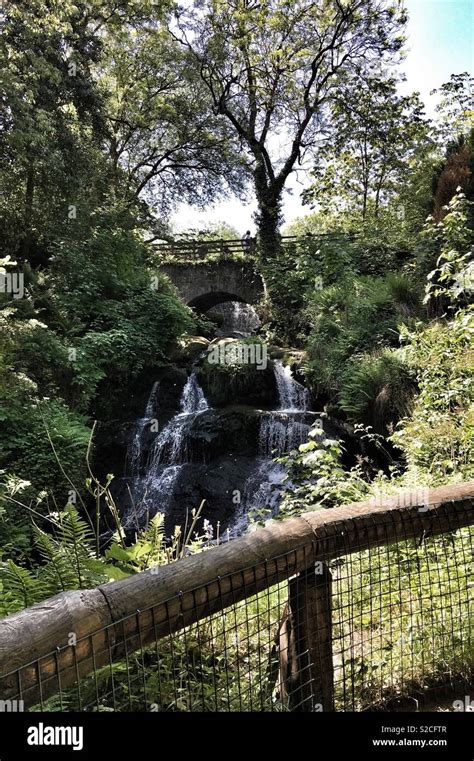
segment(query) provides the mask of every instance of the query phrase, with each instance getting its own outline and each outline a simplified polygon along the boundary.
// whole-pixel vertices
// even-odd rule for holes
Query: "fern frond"
[[[39,580],[32,572],[17,565],[10,559],[0,566],[0,577],[4,592],[11,597],[12,601],[11,606],[11,612],[33,605],[46,597],[45,590]]]
[[[35,525],[34,528],[34,538],[35,544],[42,559],[45,563],[39,570],[39,576],[43,584],[47,587],[49,596],[59,592],[74,588],[76,578],[71,568],[70,560],[59,543],[49,534],[48,534]]]
[[[87,561],[92,557],[92,550],[93,534],[86,522],[80,517],[74,505],[68,504],[65,509],[64,513],[60,522],[58,532],[58,540],[68,559],[75,575],[75,588],[83,589],[87,586],[86,572]]]

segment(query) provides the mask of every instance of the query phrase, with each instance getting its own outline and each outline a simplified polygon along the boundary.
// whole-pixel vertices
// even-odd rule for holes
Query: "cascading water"
[[[296,419],[291,415],[278,413],[280,411],[275,411],[264,414],[260,425],[259,446],[259,450],[260,454],[266,457],[279,456],[296,448],[306,441],[309,429],[309,425],[301,421]]]
[[[285,367],[278,359],[274,364],[274,372],[279,401],[279,409],[264,413],[260,424],[258,465],[255,471],[245,484],[241,508],[234,524],[234,534],[242,533],[248,524],[248,516],[264,508],[276,515],[284,488],[283,483],[285,471],[281,464],[273,460],[296,448],[307,441],[310,426],[303,421],[309,405],[309,392],[293,378],[290,366]]]
[[[202,390],[197,381],[194,372],[188,379],[183,390],[180,402],[180,412],[172,418],[155,440],[148,470],[153,472],[161,464],[165,463],[171,465],[181,464],[187,460],[186,441],[186,433],[197,415],[209,407]]]
[[[274,365],[274,370],[279,398],[279,409],[287,411],[307,411],[309,402],[309,394],[306,388],[299,383],[294,379],[289,365],[284,366],[281,360],[275,360]]]
[[[234,301],[220,303],[206,314],[211,318],[218,315],[221,317],[221,323],[219,327],[216,331],[216,336],[224,336],[249,337],[256,332],[260,325],[260,321],[254,308],[249,304]]]
[[[260,452],[264,457],[280,456],[286,452],[290,451],[306,441],[310,426],[303,421],[309,405],[309,392],[293,378],[290,366],[284,366],[280,360],[275,360],[274,365],[274,373],[278,393],[279,405],[278,409],[265,414],[261,422],[260,433]]]
[[[288,486],[284,466],[274,461],[306,441],[310,427],[307,422],[310,416],[308,391],[293,378],[290,367],[277,360],[273,364],[274,383],[269,372],[259,377],[258,382],[268,389],[268,398],[272,398],[276,387],[279,399],[273,410],[258,412],[258,419],[251,408],[232,407],[232,395],[230,391],[227,407],[217,406],[211,410],[194,372],[188,377],[181,394],[178,411],[169,418],[170,410],[166,394],[166,376],[153,386],[144,414],[135,423],[127,453],[127,475],[117,486],[117,496],[123,507],[122,524],[127,531],[142,526],[158,511],[165,513],[168,529],[172,531],[175,524],[184,525],[186,511],[197,507],[202,499],[206,500],[204,511],[215,527],[220,520],[222,531],[228,527],[230,535],[234,536],[246,531],[250,516],[263,509],[275,515],[278,510],[282,495]],[[235,338],[253,335],[258,326],[258,318],[252,308],[238,302],[227,302],[210,311],[221,314],[220,333],[231,332]],[[157,432],[158,412],[169,421]],[[237,507],[233,497],[237,489],[240,495],[240,502]],[[242,417],[248,420],[249,429],[242,430]],[[203,361],[203,356],[195,358],[196,366]],[[208,395],[215,393],[211,382]],[[222,374],[215,379],[222,384]],[[260,367],[251,371],[260,374]],[[210,383],[204,372],[203,378]]]
[[[127,529],[137,525],[145,514],[154,515],[158,510],[165,512],[170,501],[181,469],[188,457],[186,442],[186,435],[198,415],[209,408],[207,401],[194,373],[186,381],[180,400],[180,411],[172,418],[155,439],[143,476],[139,475],[140,465],[143,460],[142,447],[143,431],[150,417],[146,417],[137,421],[137,428],[131,444],[129,460],[134,467],[132,484],[130,489],[133,508],[123,521],[123,527]],[[153,412],[155,408],[148,401],[147,412]]]
[[[140,418],[136,421],[131,443],[127,453],[127,461],[128,469],[132,476],[138,476],[140,471],[142,455],[143,442],[142,440],[146,427],[152,425],[156,418],[157,398],[159,385],[157,381],[153,385],[146,407],[144,417]]]

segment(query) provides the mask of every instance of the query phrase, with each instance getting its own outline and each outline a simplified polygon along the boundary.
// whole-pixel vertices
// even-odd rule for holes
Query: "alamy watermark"
[[[418,512],[424,512],[428,511],[430,503],[430,489],[427,487],[421,487],[407,491],[403,491],[397,494],[386,492],[382,489],[378,489],[375,495],[372,496],[369,501],[374,505],[383,506],[387,499],[396,501],[396,505],[400,507],[418,507]]]
[[[254,365],[257,369],[262,370],[266,369],[268,361],[267,345],[258,342],[253,343],[239,343],[221,344],[211,347],[208,352],[207,359],[210,364],[231,365]]]
[[[454,700],[452,705],[454,710],[455,711],[470,712],[474,712],[474,700],[471,700],[471,697],[467,695],[468,696],[464,696],[464,700],[460,699]]]
[[[51,726],[45,725],[42,721],[37,725],[33,725],[28,728],[27,743],[31,746],[71,746],[73,751],[81,751],[84,745],[83,736],[83,726]]]
[[[14,299],[22,299],[24,296],[24,274],[20,272],[0,272],[0,293],[4,293],[12,295]]]

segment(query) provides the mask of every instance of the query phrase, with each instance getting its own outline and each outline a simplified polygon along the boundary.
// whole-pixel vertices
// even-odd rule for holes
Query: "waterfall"
[[[159,385],[157,381],[153,385],[145,410],[144,416],[136,421],[135,424],[131,442],[127,452],[127,466],[132,476],[138,476],[141,468],[142,452],[142,441],[145,428],[152,423],[155,419],[157,408],[157,396]]]
[[[155,470],[158,465],[165,463],[172,465],[180,464],[186,461],[187,457],[186,444],[186,435],[197,414],[209,408],[203,392],[197,381],[194,372],[188,379],[184,387],[180,401],[180,412],[172,418],[155,440],[148,470]]]
[[[155,433],[155,427],[159,402],[159,385],[154,383],[142,417],[137,420],[133,429],[127,454],[127,477],[120,486],[126,507],[122,520],[123,528],[128,531],[145,524],[158,511],[168,514],[168,520],[181,511],[187,494],[194,494],[192,485],[184,482],[184,467],[201,479],[199,489],[209,489],[206,482],[207,464],[196,463],[196,445],[203,446],[202,439],[194,434],[203,427],[195,424],[196,418],[208,411],[209,405],[194,372],[187,379],[182,391],[177,411],[159,431]],[[226,521],[231,536],[239,535],[248,528],[249,517],[263,510],[275,515],[288,484],[284,465],[275,461],[306,441],[310,427],[307,423],[309,415],[309,395],[307,390],[293,378],[290,368],[275,360],[273,369],[278,399],[273,410],[260,412],[257,449],[249,463],[247,453],[236,457],[236,470],[234,474],[226,463],[217,467],[219,471],[224,466],[223,478],[210,467],[210,510],[214,509],[212,496],[214,488],[221,511],[235,489],[240,490],[240,499],[234,511],[231,525]],[[229,319],[246,319],[242,305],[233,304],[229,309]],[[232,435],[219,428],[220,433],[232,448]],[[205,418],[204,427],[213,423]],[[186,503],[185,508],[197,506]]]
[[[275,360],[274,365],[274,372],[278,395],[279,405],[278,409],[265,414],[261,421],[259,442],[260,454],[265,457],[271,457],[280,456],[296,448],[307,440],[309,425],[304,422],[305,414],[309,405],[309,392],[293,378],[290,366],[284,366],[280,360]]]
[[[249,517],[257,515],[261,510],[265,510],[268,518],[268,510],[272,516],[277,514],[284,486],[285,470],[281,464],[275,462],[271,459],[259,457],[256,461],[256,466],[253,472],[245,482],[240,504],[228,529],[229,538],[235,538],[245,533],[249,524]]]
[[[280,360],[274,360],[274,369],[275,377],[279,398],[279,409],[287,411],[304,411],[308,409],[309,399],[309,394],[306,388],[299,383],[294,379],[289,365],[284,366]]]
[[[264,415],[260,424],[259,445],[260,454],[265,457],[280,456],[296,448],[307,440],[309,429],[309,425],[289,415],[279,415],[277,410]]]
[[[216,336],[250,337],[257,330],[260,325],[260,321],[254,308],[248,304],[235,301],[224,302],[211,309],[207,314],[211,318],[216,315],[220,315],[222,319],[220,326],[216,331]]]
[[[256,470],[247,480],[244,489],[241,507],[234,523],[233,534],[240,534],[247,528],[249,514],[255,513],[264,508],[270,511],[272,515],[277,513],[284,486],[283,484],[285,473],[284,467],[273,459],[291,451],[307,441],[310,426],[304,421],[306,412],[309,406],[309,392],[293,378],[290,367],[277,360],[274,364],[274,372],[279,402],[279,408],[263,414],[260,425],[259,440],[259,457]]]
[[[136,526],[137,520],[148,512],[153,515],[159,510],[164,512],[169,504],[173,495],[175,485],[182,467],[188,457],[186,442],[186,436],[197,415],[209,408],[207,401],[194,373],[186,381],[180,400],[180,411],[173,417],[156,437],[147,463],[145,477],[140,477],[139,468],[142,458],[142,435],[140,431],[141,421],[146,420],[141,429],[142,433],[149,417],[138,420],[130,451],[130,460],[136,463],[131,491],[133,508],[122,523],[125,529]],[[154,411],[154,401],[151,407],[149,401],[146,412]],[[156,397],[156,390],[151,393]]]

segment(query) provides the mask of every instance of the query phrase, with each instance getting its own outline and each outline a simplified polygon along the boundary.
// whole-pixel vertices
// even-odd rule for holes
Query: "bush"
[[[1,467],[8,472],[31,483],[28,496],[34,496],[43,491],[54,509],[55,502],[62,504],[67,501],[68,492],[72,488],[71,481],[80,489],[85,484],[86,472],[85,456],[91,431],[83,418],[69,409],[64,403],[57,399],[37,402],[24,398],[24,403],[20,406],[19,398],[3,412],[0,421],[2,432],[2,442],[0,450],[0,459]]]
[[[439,484],[454,478],[468,480],[474,477],[474,429],[473,356],[472,343],[474,332],[474,310],[460,310],[451,321],[439,320],[414,332],[404,334],[408,344],[405,350],[405,357],[416,373],[419,390],[411,415],[400,422],[398,431],[391,438],[405,455],[412,477],[419,474],[421,480]]]
[[[397,352],[385,350],[379,354],[371,354],[353,359],[343,374],[338,400],[339,406],[355,421],[369,425],[378,433],[386,433],[395,422],[408,414],[414,390],[414,382],[407,366]]]
[[[314,294],[306,312],[311,328],[308,344],[308,360],[306,373],[316,395],[323,395],[333,403],[337,402],[344,383],[348,385],[348,374],[359,364],[360,360],[348,370],[347,365],[353,358],[371,354],[377,358],[384,348],[398,346],[399,324],[402,320],[412,323],[419,306],[420,298],[417,288],[412,286],[404,274],[392,273],[384,278],[360,277],[347,278]],[[362,384],[365,371],[368,384],[370,373],[365,359],[364,366],[357,378],[359,393],[363,392]],[[378,369],[374,370],[375,374],[382,372],[383,364],[379,363]],[[373,378],[370,382],[371,391],[367,390],[369,399],[373,389]]]
[[[169,352],[180,335],[193,326],[191,311],[180,302],[173,288],[165,276],[157,274],[153,276],[153,290],[149,282],[142,286],[134,286],[129,289],[126,300],[108,302],[101,310],[88,331],[76,340],[77,360],[74,364],[74,374],[73,385],[78,392],[83,407],[89,404],[96,394],[103,396],[108,393],[106,389],[114,388],[117,392],[147,368],[157,368],[167,363]]]

